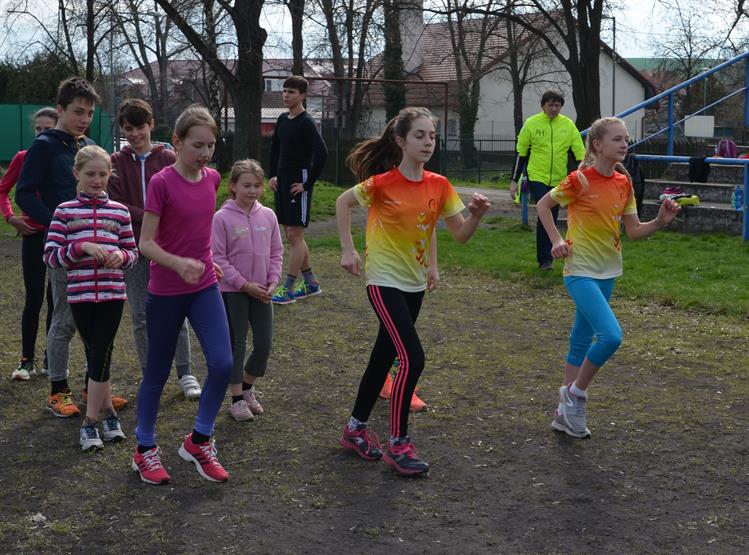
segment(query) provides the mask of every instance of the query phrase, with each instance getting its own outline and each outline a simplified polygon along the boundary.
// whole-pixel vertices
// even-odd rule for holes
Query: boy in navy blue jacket
[[[54,211],[59,204],[76,197],[76,180],[73,174],[73,160],[79,148],[94,143],[84,135],[92,120],[96,104],[99,98],[93,86],[84,79],[73,77],[63,81],[58,88],[57,103],[58,121],[56,127],[40,134],[28,149],[17,185],[16,202],[25,213],[44,226],[49,227]],[[74,403],[67,380],[70,341],[77,331],[67,301],[66,289],[67,279],[65,269],[49,270],[54,307],[51,323],[47,338],[48,371],[51,384],[51,392],[48,397],[47,407],[56,417],[75,417],[81,413]]]

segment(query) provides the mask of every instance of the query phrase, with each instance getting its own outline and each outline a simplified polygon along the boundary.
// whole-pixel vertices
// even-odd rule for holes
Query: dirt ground
[[[429,410],[412,416],[410,435],[432,468],[428,478],[403,479],[382,464],[362,461],[336,445],[376,331],[376,323],[361,281],[343,274],[335,249],[312,252],[325,294],[277,310],[273,352],[266,378],[258,382],[266,412],[251,423],[237,423],[228,418],[226,402],[215,429],[220,458],[232,476],[223,486],[205,482],[176,453],[182,436],[191,430],[196,404],[184,401],[173,378],[165,389],[158,426],[159,440],[173,482],[161,487],[144,485],[129,468],[133,447],[134,407],[121,412],[128,440],[96,454],[81,454],[77,444],[78,419],[55,419],[45,410],[46,380],[39,378],[21,385],[8,379],[18,357],[21,296],[19,240],[0,239],[0,308],[4,323],[0,328],[0,446],[7,457],[0,473],[0,538],[3,552],[172,553],[176,552],[291,553],[745,553],[749,547],[749,473],[748,460],[749,390],[743,346],[749,334],[749,321],[682,311],[621,298],[613,303],[625,332],[624,344],[593,385],[589,406],[590,440],[574,440],[550,430],[573,307],[560,286],[547,292],[462,271],[443,271],[441,289],[427,298],[418,325],[428,358],[420,386]],[[135,400],[139,377],[127,313],[119,333],[112,374],[115,392]],[[83,351],[77,339],[72,349],[71,382],[76,393],[82,385]],[[370,423],[381,438],[387,437],[387,402],[378,402]],[[196,375],[205,376],[197,341],[192,342]],[[330,224],[316,226],[317,233],[330,232]]]

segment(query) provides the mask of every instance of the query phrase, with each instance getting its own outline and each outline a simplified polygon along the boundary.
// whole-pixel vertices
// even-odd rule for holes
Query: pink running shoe
[[[170,481],[170,477],[163,466],[160,459],[160,449],[155,447],[142,454],[138,452],[137,447],[131,464],[133,470],[139,473],[141,480],[146,483],[156,485],[165,484]]]
[[[224,482],[228,480],[229,476],[216,457],[217,452],[214,441],[198,444],[192,443],[192,432],[185,439],[178,452],[181,458],[186,461],[194,463],[200,476],[207,480],[214,482]]]
[[[339,441],[340,445],[347,449],[354,451],[357,455],[366,460],[380,460],[383,454],[380,443],[375,433],[365,428],[358,431],[349,431],[348,426],[345,426],[342,436]]]
[[[243,398],[254,415],[263,414],[264,410],[258,401],[255,394],[255,389],[254,388],[242,391]]]

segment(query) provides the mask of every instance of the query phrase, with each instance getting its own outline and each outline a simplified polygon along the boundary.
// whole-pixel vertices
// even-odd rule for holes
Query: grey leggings
[[[124,277],[132,318],[132,328],[139,361],[141,368],[145,369],[147,360],[148,342],[146,328],[146,300],[148,293],[147,288],[150,274],[149,269],[150,260],[141,255],[135,266],[124,271]],[[179,332],[174,360],[178,376],[191,373],[191,363],[190,342],[187,324],[187,320],[185,320]]]
[[[264,376],[272,344],[273,303],[263,303],[244,293],[227,292],[222,294],[229,323],[233,360],[233,366],[230,377],[230,384],[240,384],[243,380],[243,371],[253,376],[259,377]],[[253,349],[245,365],[248,328],[252,328],[252,337]]]

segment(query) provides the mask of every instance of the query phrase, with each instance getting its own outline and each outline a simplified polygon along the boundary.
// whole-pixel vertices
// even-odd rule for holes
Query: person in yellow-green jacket
[[[572,120],[560,113],[564,103],[564,97],[559,91],[549,90],[542,95],[541,102],[542,111],[526,120],[517,138],[516,156],[510,189],[511,196],[515,199],[520,179],[525,169],[533,202],[538,202],[542,197],[565,178],[568,172],[568,157],[570,150],[578,163],[583,158],[585,150],[580,133]],[[536,229],[536,239],[537,259],[540,270],[551,270],[553,261],[551,250],[552,245],[543,226],[538,222]],[[556,225],[559,210],[557,206],[553,211],[553,218]]]

